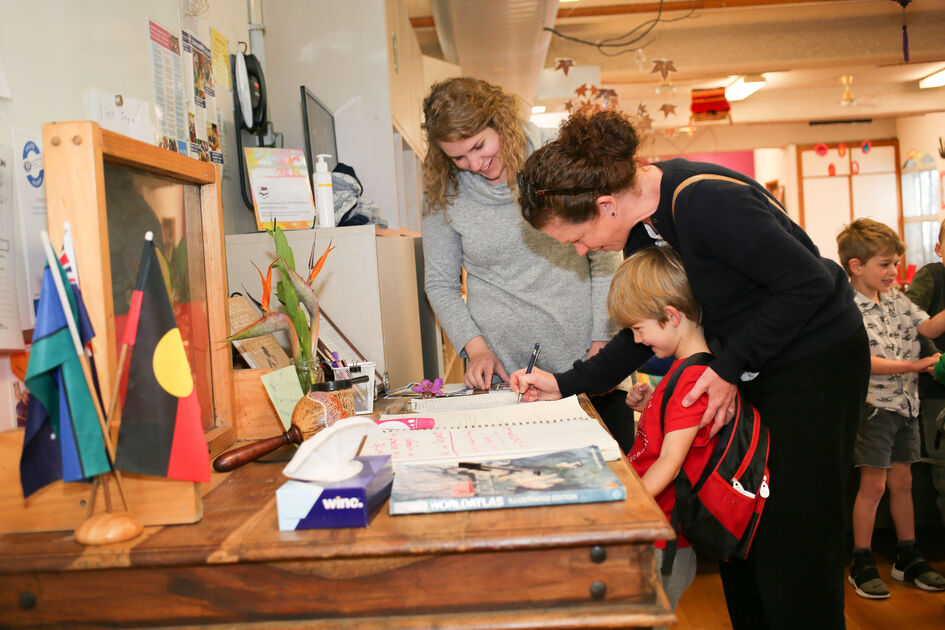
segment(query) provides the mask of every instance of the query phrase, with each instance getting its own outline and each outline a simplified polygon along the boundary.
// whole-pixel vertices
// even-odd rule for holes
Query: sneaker
[[[945,591],[945,578],[931,567],[914,548],[904,559],[897,558],[891,570],[891,576],[898,581],[910,582],[920,589],[928,591]]]
[[[848,577],[848,581],[854,588],[857,595],[867,599],[885,599],[890,596],[890,592],[881,579],[879,573],[874,564],[871,563],[864,566],[857,566],[851,567],[851,571]]]

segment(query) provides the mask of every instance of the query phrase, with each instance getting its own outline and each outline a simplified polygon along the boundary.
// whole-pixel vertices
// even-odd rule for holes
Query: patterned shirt
[[[920,358],[919,334],[916,328],[930,317],[896,288],[879,294],[880,304],[858,292],[854,292],[854,301],[861,311],[868,336],[872,356],[895,360],[914,361]],[[917,388],[917,372],[885,375],[871,374],[866,403],[872,406],[891,411],[907,417],[917,417],[919,413],[919,402]]]

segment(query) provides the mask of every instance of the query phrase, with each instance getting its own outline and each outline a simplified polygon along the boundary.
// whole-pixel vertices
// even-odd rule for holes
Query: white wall
[[[12,95],[11,99],[0,98],[0,145],[10,147],[12,127],[40,132],[43,124],[48,122],[88,119],[84,93],[89,90],[120,94],[130,99],[153,102],[148,19],[153,19],[171,31],[180,33],[178,0],[98,0],[91,2],[64,0],[0,0],[0,60]],[[218,110],[224,113],[223,141],[226,149],[223,188],[224,230],[229,233],[256,230],[253,215],[245,207],[239,192],[231,93],[224,88],[216,92]],[[228,38],[230,52],[235,52],[239,40],[247,40],[247,0],[213,0],[205,4],[207,11],[198,17],[199,35],[209,43],[210,25]],[[7,393],[11,387],[8,358],[0,353],[0,430],[14,426]]]
[[[353,167],[364,186],[363,197],[380,204],[383,216],[392,228],[398,227],[397,191],[395,181],[384,0],[295,0],[288,2],[277,0],[262,0],[262,15],[265,25],[266,73],[271,119],[276,130],[284,133],[286,148],[303,148],[299,85],[305,85],[334,113],[339,160]]]
[[[147,19],[154,19],[172,32],[180,30],[178,0],[97,0],[93,3],[56,0],[0,0],[0,56],[12,95],[12,100],[0,99],[0,144],[10,145],[10,127],[40,130],[45,122],[88,119],[83,98],[86,90],[119,93],[129,98],[153,102],[153,92]],[[254,219],[241,200],[236,166],[236,154],[231,93],[224,88],[216,91],[217,109],[225,114],[224,143],[226,147],[223,192],[224,228],[227,233],[255,231]],[[248,18],[246,0],[214,0],[207,4],[207,12],[199,17],[200,34],[208,44],[210,25],[229,39],[229,52],[236,52],[238,40],[246,41]]]
[[[912,149],[922,152],[928,152],[936,161],[936,168],[940,173],[945,172],[945,159],[939,156],[939,142],[945,142],[945,112],[899,118],[896,122],[896,134],[900,142],[900,156],[903,162],[907,153]],[[944,105],[945,103],[945,87],[931,89],[939,92]]]

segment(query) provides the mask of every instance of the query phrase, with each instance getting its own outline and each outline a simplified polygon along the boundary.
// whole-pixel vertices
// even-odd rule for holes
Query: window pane
[[[207,307],[202,226],[200,222],[200,197],[198,185],[186,184],[140,170],[105,162],[105,171],[109,245],[111,258],[112,291],[117,343],[121,343],[132,293],[136,283],[145,233],[151,230],[170,288],[169,292],[176,320],[193,374],[205,431],[213,427],[209,326]]]

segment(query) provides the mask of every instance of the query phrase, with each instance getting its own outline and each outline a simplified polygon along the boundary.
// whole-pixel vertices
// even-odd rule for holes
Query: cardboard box
[[[393,478],[390,455],[377,456],[359,456],[354,459],[363,463],[363,468],[358,475],[338,482],[322,483],[289,480],[276,490],[279,529],[283,531],[320,528],[366,527],[373,515],[389,495]]]

